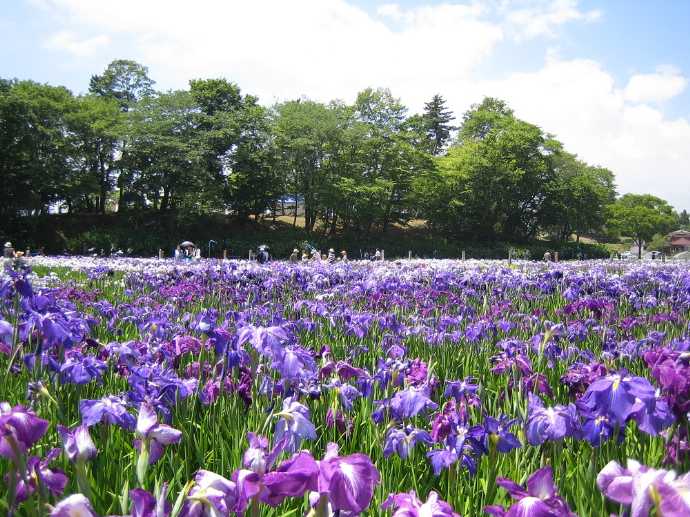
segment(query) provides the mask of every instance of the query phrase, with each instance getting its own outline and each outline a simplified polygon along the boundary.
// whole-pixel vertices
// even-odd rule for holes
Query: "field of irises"
[[[8,266],[0,279],[0,472],[0,515],[106,516],[312,516],[391,515],[396,517],[690,515],[690,456],[688,412],[690,408],[690,267],[686,264],[603,262],[552,263],[453,261],[354,262],[305,264],[202,261],[192,264],[140,259],[38,258]]]

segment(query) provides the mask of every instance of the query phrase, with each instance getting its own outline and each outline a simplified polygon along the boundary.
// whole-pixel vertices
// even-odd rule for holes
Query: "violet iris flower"
[[[153,464],[159,460],[163,453],[165,445],[177,443],[181,440],[182,432],[172,427],[165,424],[159,424],[157,414],[151,405],[147,403],[141,403],[136,426],[136,431],[138,438],[135,444],[140,453],[144,451],[148,451],[148,463]]]
[[[475,378],[471,377],[464,378],[466,379],[455,381],[446,381],[446,386],[444,394],[445,397],[453,397],[458,402],[465,401],[472,405],[479,405],[479,399],[477,393],[480,387]]]
[[[426,431],[412,427],[408,425],[402,428],[390,428],[386,434],[383,452],[386,458],[396,453],[403,459],[406,459],[417,444],[422,443],[426,445],[431,445],[433,441],[430,434]]]
[[[461,517],[452,508],[449,504],[439,498],[438,494],[432,490],[429,494],[426,502],[420,501],[414,491],[407,493],[390,494],[380,507],[383,509],[391,509],[395,510],[392,517]]]
[[[84,355],[74,352],[60,365],[60,378],[62,383],[86,384],[94,380],[100,381],[104,372],[107,370],[107,365],[103,362],[90,355]]]
[[[572,403],[567,406],[558,405],[546,408],[539,397],[529,392],[528,414],[526,435],[529,443],[534,446],[539,445],[548,440],[556,441],[571,436],[575,436],[578,429],[578,423],[576,409]]]
[[[435,475],[439,476],[442,470],[448,468],[459,461],[468,471],[473,476],[476,472],[477,458],[481,455],[483,447],[479,440],[484,431],[479,426],[471,428],[461,427],[459,433],[449,435],[442,444],[444,448],[431,450],[427,454]]]
[[[237,489],[235,483],[215,473],[205,470],[201,470],[196,473],[193,486],[190,490],[180,512],[179,517],[212,517],[227,516],[236,509],[237,497]]]
[[[97,454],[97,448],[92,440],[88,430],[88,426],[83,424],[71,430],[61,425],[57,426],[58,433],[63,443],[64,450],[67,457],[71,462],[85,461],[94,458]]]
[[[88,499],[83,495],[78,493],[69,496],[58,503],[52,510],[49,517],[98,517]]]
[[[29,498],[40,486],[48,490],[52,495],[57,496],[62,493],[69,480],[62,470],[49,468],[49,464],[55,460],[60,454],[60,448],[55,448],[49,452],[46,458],[42,459],[36,456],[31,456],[26,463],[26,474],[22,475],[15,473],[17,477],[15,488],[15,501],[22,502]]]
[[[687,494],[690,493],[690,473],[678,477],[674,471],[651,468],[629,459],[625,469],[614,460],[607,464],[597,476],[597,484],[604,495],[613,501],[630,507],[629,517],[643,517],[649,515],[655,508],[658,516],[677,516],[690,515],[690,499]]]
[[[578,517],[570,509],[567,503],[558,494],[553,478],[552,467],[548,466],[535,471],[528,479],[525,487],[519,485],[510,479],[502,478],[497,478],[496,484],[507,490],[512,498],[517,501],[507,510],[500,506],[489,506],[485,508],[485,512],[498,517]]]
[[[318,487],[319,464],[308,451],[303,451],[294,455],[289,459],[283,462],[273,471],[266,474],[263,479],[263,484],[266,490],[261,496],[261,500],[271,506],[278,506],[288,497],[301,497],[309,491],[316,491]]]
[[[380,483],[380,474],[369,457],[361,453],[357,453],[342,457],[338,456],[338,444],[329,443],[324,458],[318,464],[319,469],[318,480],[318,491],[322,499],[326,496],[333,510],[339,510],[358,514],[365,510],[369,505],[373,496],[374,488]]]
[[[129,491],[129,495],[131,502],[131,517],[169,517],[172,507],[166,499],[167,493],[167,483],[164,483],[158,497],[156,497],[144,489],[137,488]]]
[[[47,421],[38,417],[33,411],[27,409],[20,405],[12,407],[6,402],[0,403],[0,455],[17,462],[16,453],[23,454],[41,438],[45,433],[49,425]]]
[[[629,376],[626,372],[622,372],[605,376],[592,382],[585,393],[579,401],[580,404],[595,413],[608,416],[613,423],[623,427],[630,416],[644,408],[649,411],[653,411],[656,403],[656,396],[654,388],[646,378]]]
[[[438,409],[438,405],[429,398],[426,388],[420,388],[410,387],[406,389],[398,392],[392,397],[390,404],[391,414],[395,420],[400,421],[412,418],[425,411]]]
[[[509,452],[514,449],[521,447],[519,439],[509,429],[517,423],[518,419],[510,419],[507,415],[503,415],[498,419],[489,416],[485,417],[483,425],[485,450],[490,452],[492,443],[498,452],[505,453]]]
[[[89,427],[102,422],[109,425],[114,424],[129,430],[133,430],[136,422],[134,416],[130,414],[124,401],[121,397],[110,395],[98,400],[81,400],[79,406],[83,423]]]
[[[275,414],[279,419],[276,425],[274,438],[276,442],[285,441],[285,450],[288,452],[295,452],[299,447],[303,440],[314,440],[317,438],[314,424],[310,420],[310,412],[308,408],[299,402],[293,397],[289,397],[283,400],[283,406],[281,412]]]

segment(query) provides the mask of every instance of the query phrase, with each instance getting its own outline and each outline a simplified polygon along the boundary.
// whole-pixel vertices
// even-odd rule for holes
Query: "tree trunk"
[[[297,198],[295,195],[294,202],[294,209],[293,224],[293,228],[296,228],[296,224],[298,212],[298,203]]]
[[[337,224],[338,216],[337,212],[333,211],[333,217],[331,222],[330,233],[331,236],[335,235],[337,230]]]

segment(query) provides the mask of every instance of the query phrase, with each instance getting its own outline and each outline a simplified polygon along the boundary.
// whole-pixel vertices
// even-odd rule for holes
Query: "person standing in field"
[[[544,254],[543,258],[545,262],[550,262],[551,260],[551,255],[550,251],[547,250]]]
[[[378,249],[376,249],[373,260],[376,261],[380,261],[382,258],[381,251]]]
[[[335,252],[333,248],[330,248],[328,252],[328,254],[327,259],[330,264],[335,263],[336,259],[336,257]]]
[[[12,245],[12,243],[8,241],[4,244],[3,257],[6,258],[14,258],[15,256],[15,250]]]
[[[297,248],[294,248],[289,258],[290,262],[295,263],[299,261],[299,252]]]
[[[347,252],[344,250],[343,249],[340,253],[340,261],[345,262],[349,261],[348,260]]]

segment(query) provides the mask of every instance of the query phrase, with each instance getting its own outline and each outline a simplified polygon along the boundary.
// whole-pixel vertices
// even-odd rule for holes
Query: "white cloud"
[[[81,38],[72,31],[63,30],[54,34],[44,42],[44,46],[49,49],[65,51],[77,57],[84,57],[93,55],[101,48],[110,44],[110,37],[106,35],[100,35],[88,38]]]
[[[688,83],[687,78],[682,75],[679,70],[667,66],[658,68],[656,73],[646,74],[636,74],[631,77],[624,91],[625,99],[634,102],[660,102],[668,100],[678,95],[684,91]]]
[[[506,20],[511,27],[511,33],[517,40],[530,39],[542,36],[555,37],[557,28],[569,22],[577,21],[590,22],[599,20],[603,14],[598,10],[581,11],[578,6],[578,0],[525,0],[521,2],[507,2],[503,4]]]
[[[382,5],[373,16],[343,0],[306,0],[290,2],[263,0],[199,0],[193,4],[186,0],[121,0],[117,2],[88,0],[51,0],[49,10],[65,35],[57,41],[72,55],[99,46],[77,37],[86,30],[128,43],[128,55],[101,54],[104,64],[116,57],[132,58],[148,65],[160,88],[184,88],[190,78],[224,76],[238,83],[244,90],[258,95],[265,104],[302,95],[324,101],[336,98],[352,101],[357,91],[369,86],[387,86],[415,111],[434,93],[442,93],[458,115],[487,94],[505,98],[520,116],[552,132],[583,159],[612,169],[616,174],[621,192],[650,192],[662,196],[681,208],[690,206],[686,175],[690,156],[690,123],[685,119],[669,120],[655,103],[675,96],[685,87],[686,81],[681,73],[663,66],[653,74],[634,75],[623,87],[596,61],[560,59],[557,51],[548,53],[542,69],[524,73],[516,62],[502,79],[490,80],[480,77],[480,66],[488,62],[501,42],[511,38],[551,37],[566,23],[595,21],[601,13],[581,10],[576,0],[517,0],[438,5],[409,8],[394,4]]]

